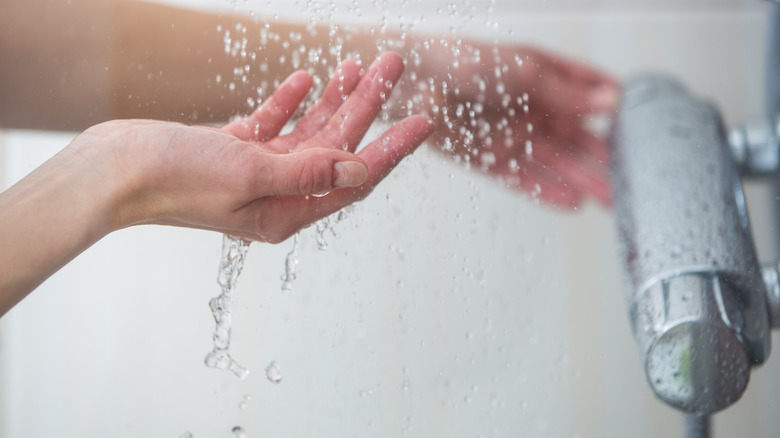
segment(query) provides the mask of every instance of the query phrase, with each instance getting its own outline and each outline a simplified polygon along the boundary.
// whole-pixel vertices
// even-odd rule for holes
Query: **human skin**
[[[342,57],[350,56],[368,63],[378,55],[380,42],[389,45],[403,57],[408,68],[386,110],[392,121],[410,114],[425,114],[433,120],[435,131],[428,142],[454,160],[494,176],[505,186],[525,192],[550,205],[571,209],[590,199],[609,206],[608,157],[605,141],[587,130],[584,123],[591,115],[613,111],[618,101],[617,81],[596,69],[534,47],[517,44],[498,44],[466,39],[456,40],[415,33],[381,32],[372,27],[310,26],[306,23],[260,22],[246,16],[213,14],[129,0],[7,0],[0,5],[0,126],[19,128],[81,130],[110,119],[145,118],[193,123],[223,123],[235,114],[249,111],[247,99],[263,99],[256,89],[271,90],[276,82],[296,69],[289,60],[291,47],[326,48],[318,62],[304,61],[303,67],[316,78],[329,78],[337,64],[327,50],[338,45]],[[229,31],[232,39],[226,54],[225,37]],[[246,50],[234,50],[243,37]],[[469,106],[479,103],[480,112]]]
[[[415,150],[434,129],[427,116],[410,116],[398,122],[358,152],[354,153],[404,69],[399,55],[385,52],[364,72],[359,64],[351,60],[344,61],[326,87],[319,101],[308,110],[289,134],[279,135],[312,86],[312,75],[302,71],[294,73],[250,116],[220,128],[187,126],[179,123],[148,120],[117,120],[98,124],[81,133],[64,149],[0,196],[0,243],[0,315],[6,312],[50,275],[94,243],[115,230],[138,224],[161,224],[213,230],[256,241],[281,242],[301,228],[368,195],[401,159]]]

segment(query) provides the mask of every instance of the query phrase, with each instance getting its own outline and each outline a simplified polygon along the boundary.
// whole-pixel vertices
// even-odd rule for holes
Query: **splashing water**
[[[240,238],[227,235],[223,235],[222,253],[217,282],[221,289],[221,293],[210,300],[209,305],[216,324],[213,336],[213,349],[207,355],[203,362],[209,367],[229,370],[241,380],[245,380],[249,373],[248,369],[237,363],[229,353],[232,330],[232,316],[231,309],[233,292],[243,267],[245,258],[251,243]],[[293,236],[293,248],[288,254],[285,261],[285,272],[282,276],[282,292],[288,292],[292,290],[296,277],[296,272],[298,261],[299,240],[300,232]],[[318,222],[316,226],[316,239],[319,249],[323,250],[327,248],[324,236],[325,231],[329,231],[335,236],[334,226],[346,218],[348,213],[349,209],[344,209]],[[282,378],[274,361],[266,370],[267,378],[277,384]]]
[[[315,223],[316,235],[316,241],[318,249],[322,251],[327,250],[328,245],[326,238],[326,233],[329,232],[335,237],[339,237],[335,227],[338,224],[347,218],[352,210],[349,206],[327,217],[321,219]]]
[[[285,273],[281,276],[282,284],[281,288],[283,292],[290,292],[293,288],[296,277],[296,273],[297,265],[299,261],[298,257],[299,241],[300,231],[293,236],[293,248],[287,255],[285,261]]]
[[[246,379],[249,371],[234,360],[229,353],[232,327],[232,317],[231,313],[232,295],[237,279],[241,272],[247,251],[249,247],[249,242],[237,237],[223,235],[222,257],[217,281],[221,288],[220,295],[211,299],[209,303],[216,325],[213,336],[213,350],[209,352],[204,361],[207,366],[214,368],[229,370],[241,380]]]
[[[315,233],[315,239],[318,249],[323,251],[327,249],[328,245],[326,238],[328,232],[335,237],[339,237],[335,229],[336,225],[346,219],[352,210],[352,206],[348,206],[337,212],[314,223]],[[297,266],[299,262],[300,231],[293,236],[293,247],[287,255],[285,261],[285,271],[281,278],[282,282],[281,289],[284,292],[292,292],[297,276]]]

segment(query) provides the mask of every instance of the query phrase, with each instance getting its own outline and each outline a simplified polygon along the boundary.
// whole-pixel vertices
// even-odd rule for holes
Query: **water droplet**
[[[278,365],[274,360],[265,369],[267,379],[271,382],[277,384],[281,382],[282,378],[281,372]]]
[[[232,432],[236,437],[237,438],[246,438],[246,434],[243,428],[239,426],[236,426],[232,428]]]
[[[239,404],[239,409],[245,409],[248,403],[248,402],[252,400],[252,396],[249,394],[245,394]]]
[[[483,167],[486,169],[496,164],[496,158],[494,153],[485,151],[480,154],[480,159]]]
[[[531,195],[535,202],[535,203],[539,203],[539,198],[541,194],[541,186],[538,184],[534,184],[533,191],[532,189]],[[545,237],[544,241],[545,245],[549,240],[549,239]]]

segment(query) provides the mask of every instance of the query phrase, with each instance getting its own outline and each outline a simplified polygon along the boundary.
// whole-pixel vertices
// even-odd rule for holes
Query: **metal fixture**
[[[673,79],[658,74],[636,78],[627,82],[613,137],[612,165],[616,215],[628,277],[628,300],[635,336],[639,344],[648,381],[657,396],[669,404],[688,413],[706,415],[727,407],[739,398],[747,385],[751,365],[763,363],[770,350],[769,324],[764,285],[752,240],[740,181],[717,110],[712,105],[693,96]]]
[[[714,105],[689,93],[679,81],[661,74],[645,75],[626,82],[623,100],[613,127],[611,164],[617,223],[626,272],[628,307],[649,385],[660,399],[685,413],[685,431],[689,438],[710,436],[710,415],[735,403],[747,388],[751,367],[763,363],[770,354],[771,327],[780,327],[780,262],[759,266],[750,230],[740,176],[773,176],[777,194],[780,192],[780,44],[780,0],[767,2],[768,18],[765,119],[726,131]]]

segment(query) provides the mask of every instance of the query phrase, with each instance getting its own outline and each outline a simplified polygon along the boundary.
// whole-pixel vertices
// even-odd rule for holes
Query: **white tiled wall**
[[[279,280],[291,243],[253,246],[237,292],[233,355],[252,371],[246,383],[201,364],[210,346],[212,323],[207,301],[218,292],[215,281],[221,237],[213,233],[160,227],[129,228],[100,242],[52,278],[0,321],[1,437],[96,436],[178,436],[188,430],[196,437],[229,437],[234,426],[242,426],[248,436],[329,437],[667,437],[680,433],[679,416],[653,398],[644,378],[628,324],[610,213],[591,205],[572,215],[551,211],[423,150],[408,160],[338,227],[339,237],[328,236],[328,251],[317,251],[312,229],[302,233],[297,284],[291,294],[281,293]],[[682,78],[693,90],[718,102],[730,124],[760,114],[764,2],[756,1],[627,2],[614,0],[498,2],[494,3],[502,34],[556,50],[593,63],[622,77],[646,69],[667,71]],[[716,436],[777,436],[780,401],[780,360],[775,356],[754,374],[743,401],[715,418]],[[11,131],[2,136],[2,178],[8,184],[69,141],[72,134],[47,135]],[[272,361],[278,362],[283,378],[277,385],[266,380],[263,369]],[[405,10],[430,10],[434,2],[410,2]],[[282,4],[257,0],[257,11],[277,10]],[[200,7],[222,9],[226,3],[202,0]],[[755,214],[760,234],[765,213]],[[492,33],[475,27],[466,31],[479,35]],[[45,240],[31,235],[31,244],[45,244]],[[287,9],[307,3],[286,2]]]

